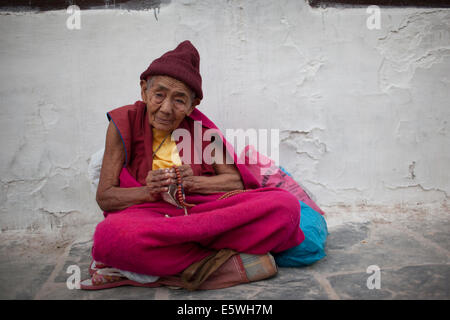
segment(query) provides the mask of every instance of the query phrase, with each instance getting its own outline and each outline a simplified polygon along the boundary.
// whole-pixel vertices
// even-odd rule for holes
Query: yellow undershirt
[[[153,162],[152,169],[155,170],[162,168],[169,168],[174,165],[178,166],[182,165],[182,164],[175,141],[172,140],[171,137],[167,137],[166,139],[154,156]],[[168,133],[168,132],[157,129],[152,126],[153,140],[153,153],[157,149]]]

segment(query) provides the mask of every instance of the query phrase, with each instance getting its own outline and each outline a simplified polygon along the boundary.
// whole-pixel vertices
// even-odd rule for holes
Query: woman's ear
[[[147,81],[144,80],[140,80],[141,92],[142,101],[146,102],[147,100]]]
[[[197,98],[196,97],[193,101],[189,110],[187,113],[188,116],[192,113],[196,106],[200,104],[201,100]]]

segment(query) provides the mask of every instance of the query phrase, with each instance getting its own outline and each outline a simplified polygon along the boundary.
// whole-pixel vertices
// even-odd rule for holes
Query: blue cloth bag
[[[276,263],[280,267],[298,267],[310,265],[326,256],[325,251],[326,239],[328,235],[328,231],[326,222],[323,216],[301,201],[300,202],[301,208],[300,227],[304,234],[305,240],[297,246],[289,249],[280,253],[273,253]]]

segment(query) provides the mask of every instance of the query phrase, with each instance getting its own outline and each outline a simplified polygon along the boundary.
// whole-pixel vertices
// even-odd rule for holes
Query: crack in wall
[[[80,214],[80,211],[76,210],[60,211],[51,211],[44,208],[40,208],[38,209],[39,213],[46,215],[49,215],[56,218],[60,219],[72,214]]]
[[[443,193],[443,194],[447,199],[450,198],[446,191],[438,188],[430,188],[428,189],[424,187],[419,183],[414,185],[400,186],[391,186],[384,184],[385,188],[392,190],[403,189],[416,188],[420,188],[422,191],[427,192],[436,192]]]
[[[416,162],[414,160],[410,166],[409,165],[409,170],[411,177],[411,179],[415,179],[415,172],[414,174],[415,166]]]

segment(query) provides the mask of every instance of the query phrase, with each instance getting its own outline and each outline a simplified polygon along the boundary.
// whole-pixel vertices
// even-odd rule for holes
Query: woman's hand
[[[160,198],[160,193],[168,191],[168,185],[172,184],[176,184],[176,175],[173,169],[163,169],[153,170],[149,171],[146,180],[146,185],[148,189],[151,196],[156,199]]]
[[[149,171],[146,180],[146,186],[148,190],[151,201],[155,201],[160,199],[160,193],[168,191],[169,184],[177,184],[177,177],[174,168],[167,168],[163,169],[153,170]],[[194,176],[193,170],[189,164],[185,164],[177,167],[180,174],[181,179],[184,191],[187,193],[192,192],[194,189],[196,176]]]
[[[194,176],[193,171],[190,165],[188,164],[184,164],[186,165],[179,166],[178,169],[180,173],[182,183],[184,191],[188,193],[189,192],[193,189],[194,183]]]
[[[180,174],[182,181],[185,178],[193,176],[193,171],[190,165],[189,164],[185,164],[177,167],[180,173]]]

